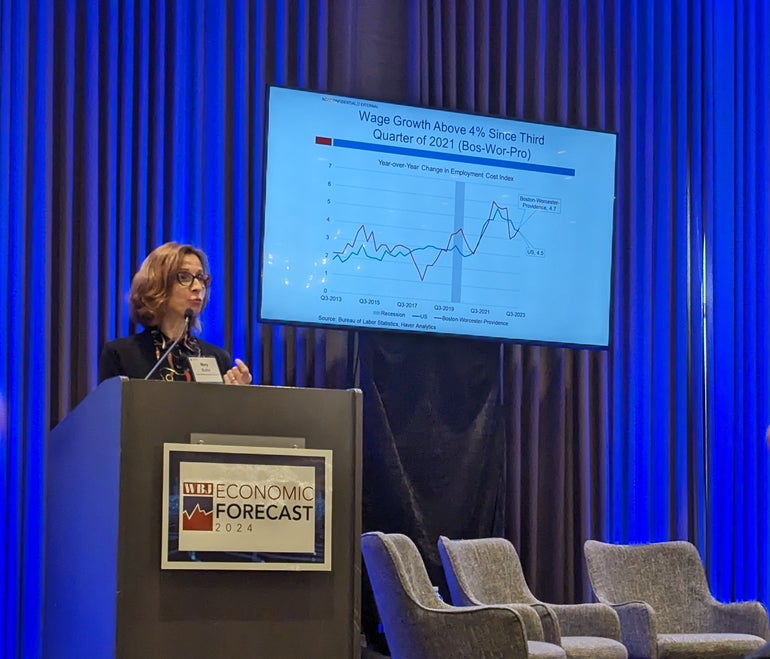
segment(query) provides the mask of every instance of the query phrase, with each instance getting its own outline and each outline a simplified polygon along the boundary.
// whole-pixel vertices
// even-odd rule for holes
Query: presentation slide
[[[615,134],[272,87],[269,91],[265,169],[259,316],[261,321],[367,329],[460,335],[536,343],[607,347],[609,334],[616,146]]]

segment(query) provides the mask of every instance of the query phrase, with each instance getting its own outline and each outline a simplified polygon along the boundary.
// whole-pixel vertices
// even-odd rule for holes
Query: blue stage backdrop
[[[496,383],[472,395],[499,402],[494,445],[505,461],[494,528],[516,542],[532,589],[544,599],[571,601],[590,596],[581,558],[585,538],[640,542],[685,537],[699,546],[717,597],[770,599],[767,426],[770,421],[768,369],[770,182],[770,9],[767,1],[680,0],[674,3],[618,0],[436,0],[297,0],[210,2],[202,0],[0,0],[0,380],[0,656],[40,657],[44,467],[47,432],[95,386],[98,353],[103,341],[132,331],[124,301],[132,275],[148,250],[169,239],[198,244],[210,255],[213,271],[212,302],[204,317],[204,336],[250,362],[257,383],[333,387],[361,386],[397,397],[378,401],[378,420],[364,438],[371,448],[391,433],[398,473],[371,462],[367,468],[383,491],[366,493],[374,500],[432,476],[411,464],[397,425],[384,426],[414,388],[370,379],[371,363],[358,374],[358,337],[337,331],[262,326],[256,322],[261,195],[264,96],[267,83],[615,131],[619,134],[612,344],[607,352],[512,346],[472,351],[485,371],[476,382]],[[431,544],[436,530],[422,522],[430,504],[416,499],[411,520],[387,519],[392,530],[409,529]],[[452,410],[451,400],[471,394],[467,382],[442,383],[447,397],[438,408],[426,397],[414,409]],[[393,360],[393,344],[367,334],[366,355]],[[432,358],[445,352],[437,338],[416,370],[439,382]],[[447,440],[429,433],[421,440],[430,448]]]

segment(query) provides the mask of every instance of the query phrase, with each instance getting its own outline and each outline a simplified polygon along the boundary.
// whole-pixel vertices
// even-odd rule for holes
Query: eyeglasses
[[[189,287],[192,286],[193,281],[197,279],[203,287],[208,287],[211,280],[211,275],[202,273],[194,274],[186,270],[181,270],[176,272],[176,280],[183,286]]]

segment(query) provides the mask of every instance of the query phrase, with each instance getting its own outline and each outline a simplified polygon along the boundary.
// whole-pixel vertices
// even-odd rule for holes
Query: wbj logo
[[[182,531],[213,531],[213,482],[182,482]]]

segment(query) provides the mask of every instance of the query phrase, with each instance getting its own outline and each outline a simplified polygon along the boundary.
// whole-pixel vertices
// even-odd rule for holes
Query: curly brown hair
[[[210,274],[208,260],[203,251],[191,245],[168,242],[153,250],[145,259],[140,268],[133,277],[128,298],[131,320],[146,327],[157,327],[162,320],[174,285],[177,271],[181,268],[185,256],[193,255],[199,258],[204,274]],[[209,297],[207,288],[202,309],[206,306]],[[193,324],[196,329],[200,329],[197,316]]]

